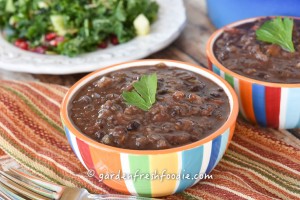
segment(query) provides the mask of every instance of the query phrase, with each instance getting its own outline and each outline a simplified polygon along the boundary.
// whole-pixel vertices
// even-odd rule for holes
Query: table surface
[[[206,42],[212,33],[215,29],[207,16],[206,9],[205,1],[185,0],[186,11],[188,19],[185,29],[176,41],[168,47],[161,51],[152,55],[147,58],[153,58],[170,59],[183,61],[199,65],[203,67],[207,67],[207,61],[205,51]],[[52,83],[61,85],[70,86],[86,74],[62,75],[39,75],[24,73],[20,73],[5,71],[0,69],[0,79],[5,79],[25,81],[39,81],[48,83]],[[300,129],[293,129],[295,130],[287,131],[283,130],[279,132],[274,131],[274,135],[278,138],[282,139],[291,145],[300,148]]]

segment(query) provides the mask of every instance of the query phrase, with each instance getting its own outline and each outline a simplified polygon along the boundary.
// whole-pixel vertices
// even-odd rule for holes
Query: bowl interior
[[[118,151],[139,154],[147,154],[166,153],[178,151],[195,147],[200,145],[216,137],[224,132],[236,119],[238,108],[237,97],[233,90],[227,82],[218,77],[207,69],[200,68],[200,67],[177,61],[163,60],[139,60],[141,61],[136,61],[124,63],[108,67],[94,72],[84,77],[72,86],[65,97],[62,105],[61,112],[64,122],[67,126],[74,134],[90,144],[91,145],[95,145],[102,148],[107,148]],[[147,67],[145,66],[160,64],[158,63],[163,63],[170,67],[175,67],[185,69],[194,72],[203,76],[211,80],[221,87],[225,92],[227,94],[230,106],[230,112],[227,120],[217,131],[198,141],[193,143],[178,147],[162,150],[143,150],[141,151],[125,149],[109,146],[95,141],[81,133],[79,129],[76,128],[69,115],[69,108],[71,103],[76,95],[84,85],[85,85],[96,78],[110,72],[115,71],[122,69],[135,67],[140,66]]]

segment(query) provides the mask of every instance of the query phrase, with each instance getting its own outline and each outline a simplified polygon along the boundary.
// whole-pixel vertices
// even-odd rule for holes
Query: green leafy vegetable
[[[98,48],[101,43],[106,43],[113,38],[117,38],[117,43],[124,43],[134,38],[137,34],[133,22],[140,14],[144,14],[151,24],[156,20],[158,12],[158,4],[153,0],[0,0],[0,28],[5,33],[8,29],[10,34],[5,34],[6,38],[9,42],[14,43],[20,39],[24,41],[28,44],[28,50],[33,50],[38,47],[42,47],[51,52],[58,54],[66,55],[72,57],[82,53],[93,51]],[[48,35],[55,33],[58,37],[53,38]]]
[[[133,84],[134,90],[130,92],[124,91],[122,94],[123,99],[129,104],[137,107],[145,111],[149,110],[156,100],[157,82],[157,76],[154,72],[154,74],[148,75],[143,75],[140,79],[140,80],[134,83]]]
[[[13,3],[13,0],[7,0],[6,4],[5,11],[8,12],[12,13],[15,12],[15,7]]]
[[[259,28],[256,32],[257,39],[262,41],[267,42],[281,46],[284,50],[291,52],[295,52],[295,51],[292,39],[293,25],[294,24],[293,19],[287,18],[288,17],[283,18],[277,17],[277,18],[267,21]]]

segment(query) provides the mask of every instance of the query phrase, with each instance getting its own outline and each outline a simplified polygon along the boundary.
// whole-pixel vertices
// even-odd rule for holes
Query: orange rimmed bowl
[[[199,181],[201,177],[208,175],[221,159],[232,138],[238,113],[238,101],[235,93],[228,83],[217,76],[208,70],[197,66],[181,62],[168,60],[140,60],[111,66],[98,70],[86,76],[73,85],[67,93],[62,103],[61,112],[61,117],[68,140],[74,152],[85,168],[95,173],[95,176],[101,179],[104,178],[104,183],[115,190],[125,193],[144,196],[164,196],[179,192],[193,185]],[[224,89],[229,99],[230,107],[230,113],[228,119],[218,130],[206,137],[196,142],[179,147],[163,150],[131,150],[114,147],[102,144],[97,142],[80,132],[74,125],[68,113],[68,108],[77,92],[86,84],[95,78],[116,70],[133,67],[159,64],[163,63],[171,67],[176,67],[185,69],[199,74],[213,81]],[[105,175],[115,175],[105,180]],[[128,176],[123,180],[122,175]]]
[[[209,39],[206,47],[206,51],[208,58],[208,65],[211,70],[223,78],[233,87],[237,94],[240,107],[240,112],[244,117],[246,119],[254,124],[258,124],[262,126],[284,129],[300,128],[300,106],[299,102],[300,96],[300,84],[287,84],[266,82],[257,80],[243,76],[232,71],[227,68],[218,61],[213,51],[214,43],[224,31],[224,29],[238,26],[247,23],[254,22],[262,17],[258,17],[239,21],[224,27],[215,31]]]

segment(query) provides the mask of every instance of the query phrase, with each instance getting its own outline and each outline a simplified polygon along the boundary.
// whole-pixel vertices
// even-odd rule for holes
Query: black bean
[[[261,72],[260,73],[259,72],[257,76],[263,79],[267,79],[271,76],[265,73]]]
[[[95,82],[94,81],[94,86],[100,88],[104,88],[110,85],[112,85],[110,84],[114,81],[110,78],[105,76],[103,77],[99,80]]]
[[[213,97],[217,98],[221,97],[220,93],[216,91],[212,91],[214,92],[210,92],[210,95]]]
[[[173,145],[180,145],[188,143],[190,140],[190,136],[191,138],[190,134],[183,132],[177,132],[179,133],[164,134],[164,136],[167,140],[168,141]]]
[[[194,83],[198,80],[197,79],[195,76],[187,75],[181,78],[182,79],[184,80],[188,83],[186,84]]]
[[[181,91],[177,91],[173,93],[173,99],[176,100],[181,100],[185,97],[185,93]]]
[[[90,104],[92,101],[91,97],[90,97],[86,95],[82,96],[77,100],[77,103],[84,105]]]
[[[84,113],[80,112],[77,112],[73,114],[73,117],[78,118],[84,117]]]
[[[107,94],[106,97],[106,99],[110,99],[111,100],[115,99],[120,95],[114,94]]]
[[[95,111],[94,110],[94,106],[91,104],[84,106],[84,110],[87,112]]]
[[[118,104],[114,104],[111,108],[112,111],[119,111],[123,112],[123,108]]]
[[[180,114],[180,107],[178,106],[174,106],[173,108],[172,106],[171,112],[171,116],[174,117]]]
[[[160,91],[159,89],[157,93],[160,95],[163,95],[168,93],[168,89],[161,89]]]
[[[101,140],[102,143],[106,144],[110,144],[111,142],[111,137],[108,135],[104,135],[104,136]]]
[[[191,86],[189,89],[190,92],[198,92],[202,89],[204,88],[199,85],[193,85],[195,86]]]
[[[127,136],[127,130],[126,130],[121,127],[120,128],[116,128],[109,133],[109,135],[113,138],[113,142],[116,144],[120,145],[124,143]]]
[[[90,86],[87,88],[88,93],[89,92],[93,92],[94,90],[94,88]]]
[[[89,126],[91,127],[86,127],[84,130],[85,133],[89,135],[91,135],[95,133],[96,131],[97,133],[98,128],[94,126]]]
[[[170,146],[168,142],[167,143],[166,139],[162,138],[158,140],[156,145],[157,149],[163,149],[171,147]]]
[[[162,131],[165,132],[170,133],[168,132],[173,132],[174,125],[170,123],[166,123],[162,125],[161,128]]]
[[[127,127],[127,130],[130,131],[134,131],[138,129],[140,125],[140,123],[136,121],[131,122]]]
[[[99,99],[101,97],[100,94],[96,93],[94,93],[91,95],[92,99]]]
[[[151,134],[146,136],[151,140],[158,140],[162,138],[162,136],[158,134]]]
[[[101,138],[105,133],[101,131],[96,131],[94,134],[95,138],[98,140],[102,139]]]
[[[141,148],[145,147],[149,142],[150,141],[146,138],[148,137],[142,136],[138,136],[137,138],[136,136],[135,143],[136,147]]]

